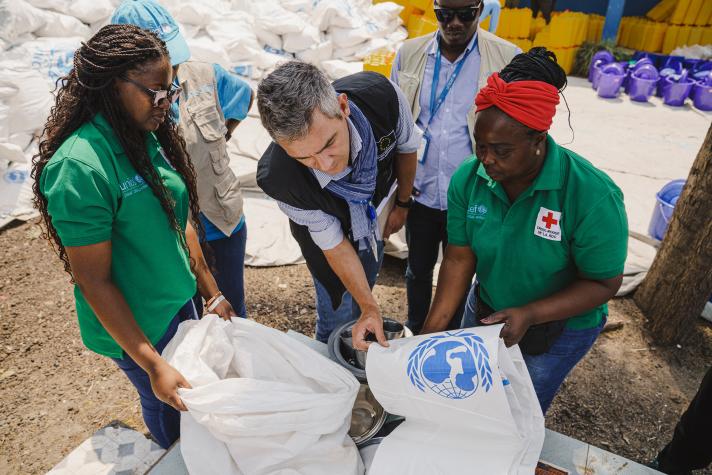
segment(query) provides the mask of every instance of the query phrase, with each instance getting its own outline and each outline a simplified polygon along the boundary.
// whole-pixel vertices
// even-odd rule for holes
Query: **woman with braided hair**
[[[194,169],[173,123],[165,117],[179,90],[171,87],[172,71],[166,46],[155,34],[131,25],[106,25],[76,51],[73,70],[61,80],[54,107],[46,124],[33,168],[35,202],[41,213],[50,238],[75,285],[76,308],[83,342],[90,350],[113,359],[139,391],[145,423],[158,443],[165,449],[179,437],[179,410],[186,410],[176,389],[190,386],[183,376],[159,356],[182,320],[198,318],[192,299],[197,287],[203,296],[215,295],[218,289],[202,254],[196,230],[202,232],[199,223],[193,225],[187,218],[199,216]],[[227,301],[219,302],[214,311],[226,319],[236,315]]]
[[[476,272],[478,282],[470,289],[462,326],[504,323],[500,334],[507,346],[519,344],[544,414],[567,374],[590,349],[605,323],[608,311],[606,303],[620,288],[627,249],[627,220],[621,191],[609,177],[577,154],[558,145],[548,134],[566,78],[553,53],[543,48],[534,48],[527,53],[517,55],[501,72],[492,75],[476,97],[477,115],[474,134],[476,155],[464,161],[452,178],[448,191],[448,244],[441,268],[435,297],[423,329],[424,334],[445,329]]]

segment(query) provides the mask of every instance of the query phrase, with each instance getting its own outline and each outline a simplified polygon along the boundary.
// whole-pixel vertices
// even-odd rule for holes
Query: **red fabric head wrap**
[[[559,103],[559,96],[557,88],[552,85],[542,81],[527,80],[508,83],[501,79],[498,73],[494,73],[488,78],[486,86],[480,90],[475,99],[476,108],[477,112],[495,106],[514,119],[532,129],[543,132],[548,131],[551,125],[556,111],[556,107]]]

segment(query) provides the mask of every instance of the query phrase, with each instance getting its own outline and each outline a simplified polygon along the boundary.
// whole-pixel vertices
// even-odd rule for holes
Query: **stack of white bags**
[[[229,323],[211,314],[199,321],[183,322],[162,355],[187,378],[194,388],[178,390],[189,411],[181,416],[181,451],[189,473],[205,475],[421,475],[482,474],[521,475],[533,473],[544,441],[544,420],[519,347],[506,348],[499,336],[502,324],[394,340],[389,348],[370,345],[366,368],[370,389],[387,412],[407,418],[378,447],[374,457],[362,460],[348,433],[351,411],[360,385],[351,373],[292,337],[254,322],[235,318]]]
[[[368,53],[381,48],[397,49],[407,35],[399,16],[402,6],[388,2],[373,5],[371,0],[160,0],[180,25],[195,60],[218,63],[254,82],[262,78],[280,62],[295,57],[319,65],[333,79],[362,70],[362,60]],[[121,0],[0,0],[0,154],[0,227],[15,218],[33,213],[30,201],[29,161],[36,148],[36,142],[54,101],[51,93],[57,80],[71,70],[73,54],[80,44],[108,22],[112,13]],[[270,261],[273,265],[291,262]]]

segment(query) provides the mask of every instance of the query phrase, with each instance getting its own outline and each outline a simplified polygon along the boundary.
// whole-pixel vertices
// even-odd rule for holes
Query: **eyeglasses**
[[[179,86],[174,87],[172,84],[168,90],[155,90],[148,88],[137,82],[122,75],[119,78],[134,85],[140,89],[152,99],[154,107],[159,107],[162,100],[167,99],[171,104],[176,102],[178,99],[183,89]]]
[[[435,7],[434,10],[435,15],[438,21],[443,24],[448,24],[453,20],[455,16],[463,23],[469,23],[475,21],[477,18],[479,10],[482,4],[481,0],[474,6],[462,8],[449,8]]]

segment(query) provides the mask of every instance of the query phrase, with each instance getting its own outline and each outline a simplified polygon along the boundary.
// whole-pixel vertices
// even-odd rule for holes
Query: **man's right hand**
[[[366,336],[370,333],[374,333],[379,344],[385,347],[389,346],[383,330],[383,320],[380,314],[378,307],[370,307],[362,310],[362,314],[356,323],[352,328],[352,339],[354,348],[358,350],[366,351],[372,342],[366,341]]]

